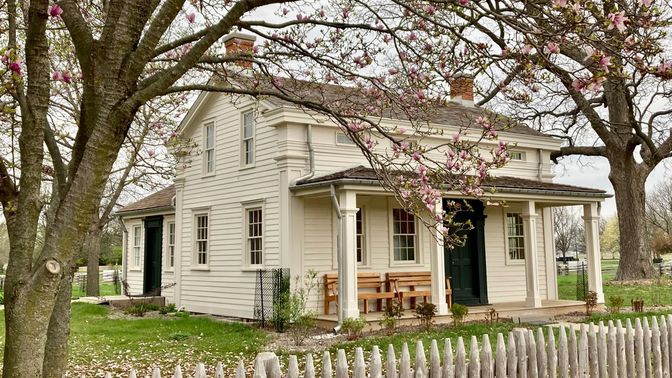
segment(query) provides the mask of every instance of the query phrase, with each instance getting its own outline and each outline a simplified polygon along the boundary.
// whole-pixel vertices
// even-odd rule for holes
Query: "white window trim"
[[[177,250],[176,246],[177,236],[176,220],[170,220],[165,222],[165,243],[166,243],[164,251],[166,251],[165,258],[165,267],[164,271],[169,272],[174,272],[175,261],[177,260]],[[171,223],[173,225],[174,233],[174,238],[172,246],[173,248],[173,264],[171,267],[170,260],[170,246],[171,248],[170,239],[170,227]]]
[[[371,244],[370,240],[371,238],[370,227],[370,223],[369,206],[366,204],[362,204],[358,206],[358,213],[362,211],[363,230],[364,242],[362,247],[363,257],[362,262],[358,262],[358,268],[367,268],[371,266],[371,252]]]
[[[240,150],[240,169],[247,169],[255,167],[257,160],[257,150],[256,146],[257,136],[257,122],[253,109],[241,111],[240,118],[240,144],[239,142]],[[253,162],[248,164],[245,159],[246,159],[245,143],[244,124],[245,114],[252,114],[253,123],[252,134],[251,141],[252,139],[253,153]]]
[[[389,267],[396,267],[411,266],[415,267],[422,264],[422,252],[420,248],[422,244],[422,234],[421,234],[417,216],[414,216],[415,226],[415,261],[396,261],[394,257],[394,228],[393,209],[404,209],[393,197],[388,200],[388,224],[389,256]]]
[[[132,241],[131,246],[130,261],[131,259],[130,270],[133,271],[141,271],[142,269],[144,249],[144,227],[140,224],[136,224],[131,227],[131,239]],[[140,230],[140,244],[136,246],[135,241],[135,232],[136,228]],[[139,261],[136,265],[135,253],[137,248],[139,248],[138,252],[139,256]]]
[[[216,149],[217,143],[216,139],[217,135],[215,122],[214,119],[210,119],[203,122],[202,131],[203,146],[202,169],[202,177],[211,177],[216,175],[217,167],[217,154]],[[212,124],[213,136],[213,145],[211,149],[213,157],[213,164],[212,171],[208,172],[207,161],[207,128]]]
[[[242,262],[241,266],[243,271],[252,270],[256,270],[264,267],[266,263],[268,254],[267,255],[265,240],[266,242],[267,229],[265,201],[263,200],[246,201],[241,203],[241,216],[242,221],[241,238]],[[252,209],[261,209],[262,215],[262,264],[251,264],[247,241],[248,241],[248,223],[247,212]]]
[[[194,209],[191,214],[192,226],[192,238],[191,242],[192,256],[192,261],[191,270],[209,270],[209,266],[212,258],[212,219],[210,209]],[[199,264],[198,260],[197,233],[197,223],[196,218],[202,215],[207,215],[208,219],[208,230],[206,264]]]
[[[515,210],[507,210],[506,207],[503,211],[502,217],[504,234],[505,260],[506,265],[525,265],[525,259],[511,259],[509,251],[509,237],[507,223],[507,214],[518,214],[522,217],[522,212]],[[523,225],[524,252],[526,257],[528,252],[525,237],[525,230]]]

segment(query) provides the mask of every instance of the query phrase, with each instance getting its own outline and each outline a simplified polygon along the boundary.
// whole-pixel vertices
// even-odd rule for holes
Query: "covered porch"
[[[454,302],[471,306],[470,315],[482,317],[492,307],[503,316],[528,313],[571,312],[582,306],[582,302],[558,300],[553,229],[552,208],[556,206],[582,205],[584,213],[589,289],[596,292],[600,303],[604,302],[600,269],[599,228],[599,203],[607,196],[603,191],[517,178],[495,178],[488,184],[498,189],[482,201],[474,201],[474,211],[466,216],[476,227],[469,233],[466,245],[451,250],[445,247],[437,230],[427,229],[409,214],[405,214],[394,198],[380,187],[373,171],[367,168],[358,167],[331,175],[319,177],[297,183],[293,189],[295,196],[303,200],[307,228],[318,222],[309,216],[312,208],[321,203],[322,212],[331,211],[333,244],[331,250],[320,254],[313,250],[319,245],[304,235],[303,258],[307,261],[302,267],[303,272],[312,269],[318,271],[320,278],[327,274],[335,274],[338,278],[335,304],[326,303],[327,286],[321,294],[320,321],[326,324],[350,317],[357,317],[365,311],[364,301],[369,301],[367,319],[377,323],[381,315],[379,302],[374,295],[363,301],[363,293],[390,291],[389,272],[427,272],[432,279],[425,288],[412,290],[426,290],[426,300],[436,305],[438,315],[449,321],[449,298],[445,293],[449,284]],[[380,275],[381,288],[362,287],[357,277],[363,272]],[[412,302],[404,303],[406,319],[413,320]],[[461,194],[446,192],[443,199],[459,199]],[[442,204],[437,204],[436,212],[442,212]],[[330,252],[331,262],[325,259]]]

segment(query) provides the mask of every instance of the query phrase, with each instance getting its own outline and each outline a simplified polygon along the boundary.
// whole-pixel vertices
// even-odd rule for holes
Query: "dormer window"
[[[215,129],[214,122],[209,122],[204,125],[204,151],[203,166],[203,170],[205,174],[213,174],[215,170]]]
[[[241,162],[243,166],[247,166],[255,164],[255,124],[254,115],[251,111],[243,114],[242,121],[242,129]]]

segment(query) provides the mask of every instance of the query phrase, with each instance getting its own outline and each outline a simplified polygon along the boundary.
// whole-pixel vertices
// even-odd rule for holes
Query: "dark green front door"
[[[484,208],[481,201],[468,201],[472,209],[458,212],[455,218],[457,222],[467,222],[469,219],[474,227],[470,230],[460,232],[467,237],[464,245],[455,247],[451,250],[448,246],[444,247],[446,275],[450,277],[453,294],[453,302],[468,305],[488,304],[486,280],[484,234]]]
[[[144,284],[144,288],[143,292],[146,294],[160,295],[161,277],[162,236],[163,220],[161,215],[156,217],[149,217],[145,219],[145,235]]]

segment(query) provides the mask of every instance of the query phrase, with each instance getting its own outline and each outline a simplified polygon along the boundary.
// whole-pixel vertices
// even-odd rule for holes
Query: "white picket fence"
[[[392,344],[388,346],[385,362],[378,347],[373,347],[367,364],[362,348],[357,348],[353,361],[348,361],[344,350],[338,350],[334,366],[330,352],[323,352],[321,369],[317,370],[311,353],[306,355],[302,373],[296,356],[290,356],[284,374],[279,358],[272,353],[260,353],[255,361],[253,372],[247,371],[242,360],[228,376],[262,378],[317,378],[352,378],[413,378],[426,377],[437,378],[470,377],[549,378],[563,377],[626,377],[649,378],[669,377],[672,370],[672,315],[651,318],[651,326],[647,318],[636,318],[633,326],[629,318],[624,328],[621,321],[609,321],[608,325],[582,324],[578,330],[572,325],[555,328],[558,333],[557,344],[553,327],[547,327],[546,337],[541,327],[535,331],[524,329],[514,330],[506,337],[498,333],[494,353],[488,335],[483,335],[480,344],[477,336],[472,336],[468,351],[463,338],[459,338],[454,352],[450,340],[446,338],[442,356],[436,339],[431,342],[428,362],[422,341],[417,342],[415,358],[412,363],[407,343],[403,345],[399,360]],[[198,364],[194,377],[207,378],[205,365]],[[214,376],[218,378],[226,377],[224,368],[221,364],[216,367]],[[181,369],[178,365],[172,376],[176,378],[184,377]],[[161,378],[161,372],[155,368],[151,378]],[[136,378],[136,373],[132,370],[128,378]]]

